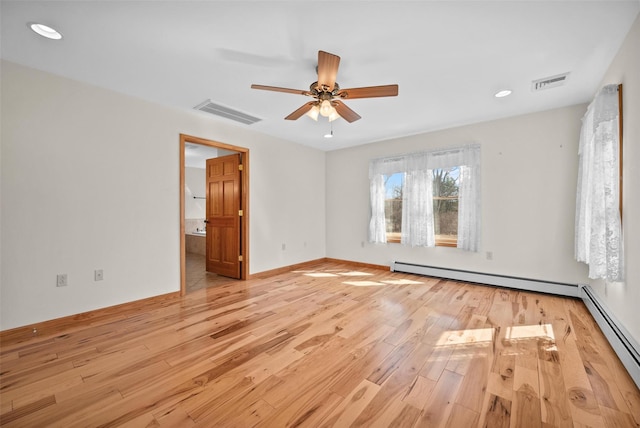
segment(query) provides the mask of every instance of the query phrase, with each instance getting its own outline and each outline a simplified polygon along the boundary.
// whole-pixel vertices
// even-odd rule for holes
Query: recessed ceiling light
[[[54,40],[58,40],[62,39],[62,34],[56,30],[50,27],[43,24],[37,23],[29,23],[28,25],[33,31],[42,36],[46,38]]]
[[[494,94],[494,95],[496,98],[500,98],[505,97],[511,94],[512,92],[511,90],[505,89],[506,90],[502,90]]]
[[[324,135],[324,138],[333,138],[333,133],[331,130],[331,132]]]

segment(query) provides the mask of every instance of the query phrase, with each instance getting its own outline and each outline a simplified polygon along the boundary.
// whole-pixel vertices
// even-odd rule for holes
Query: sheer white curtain
[[[406,170],[407,160],[405,156],[398,157],[375,159],[370,162],[369,170],[370,188],[371,217],[369,228],[369,241],[373,243],[386,243],[385,196],[385,175],[391,175],[398,172],[402,172]]]
[[[457,248],[477,252],[480,246],[481,216],[480,173],[480,144],[471,144],[453,149],[431,152],[427,163],[430,169],[460,167],[458,210],[458,227]]]
[[[435,244],[433,202],[433,175],[432,170],[410,170],[405,175],[405,181],[403,191],[402,224],[401,243],[413,246],[422,246],[433,247]]]
[[[463,151],[463,162],[460,167],[459,186],[458,227],[457,247],[465,250],[477,252],[480,246],[481,214],[480,175],[480,149],[478,145],[465,147]]]
[[[369,241],[375,243],[386,243],[385,199],[385,191],[384,178],[383,174],[375,174],[370,180],[371,218],[369,228]]]
[[[593,279],[601,278],[612,281],[623,281],[623,248],[619,207],[619,138],[618,117],[619,111],[617,85],[608,85],[603,88],[589,106],[582,122],[579,149],[579,168],[576,206],[575,249],[576,260],[589,264],[589,277]]]
[[[405,245],[435,247],[433,200],[433,169],[460,167],[458,238],[458,248],[478,252],[480,241],[481,210],[480,205],[480,145],[474,144],[451,149],[409,154],[391,158],[376,159],[371,161],[369,175],[371,186],[371,216],[369,242],[386,243],[386,235],[384,215],[384,176],[400,172],[405,172],[405,180],[403,190],[402,228],[401,243]]]

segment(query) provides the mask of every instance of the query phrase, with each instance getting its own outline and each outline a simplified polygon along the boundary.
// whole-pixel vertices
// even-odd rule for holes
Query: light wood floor
[[[6,427],[84,426],[239,427],[329,426],[460,427],[637,427],[640,422],[640,394],[582,303],[577,300],[369,269],[334,263],[325,263],[306,270],[201,289],[180,298],[117,311],[93,325],[21,341],[13,339],[1,343],[1,426]]]

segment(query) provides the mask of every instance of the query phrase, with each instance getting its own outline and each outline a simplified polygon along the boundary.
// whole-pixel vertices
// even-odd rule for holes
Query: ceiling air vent
[[[533,92],[552,88],[564,85],[570,72],[565,73],[540,79],[532,81],[532,86],[531,88]]]
[[[239,111],[219,104],[214,103],[209,99],[193,108],[210,114],[211,114],[229,119],[248,125],[261,121],[261,119]]]

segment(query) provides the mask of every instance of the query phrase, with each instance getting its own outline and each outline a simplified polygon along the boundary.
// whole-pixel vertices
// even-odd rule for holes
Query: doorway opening
[[[232,279],[205,273],[206,259],[205,255],[201,256],[197,253],[203,252],[202,246],[199,242],[206,238],[205,225],[206,215],[198,210],[206,205],[207,199],[203,177],[202,188],[192,184],[193,190],[189,188],[188,182],[194,174],[199,175],[198,168],[202,168],[204,178],[205,158],[215,158],[235,153],[240,159],[240,181],[239,202],[242,209],[240,214],[238,231],[239,253],[239,279],[244,280],[248,279],[249,262],[249,149],[192,136],[180,134],[180,243],[181,295],[184,295],[193,288],[202,288],[203,284],[193,285],[201,279],[211,284],[226,282]],[[187,277],[191,275],[200,275],[201,277]],[[202,166],[198,166],[198,162],[202,162]],[[194,158],[199,160],[194,164]]]

